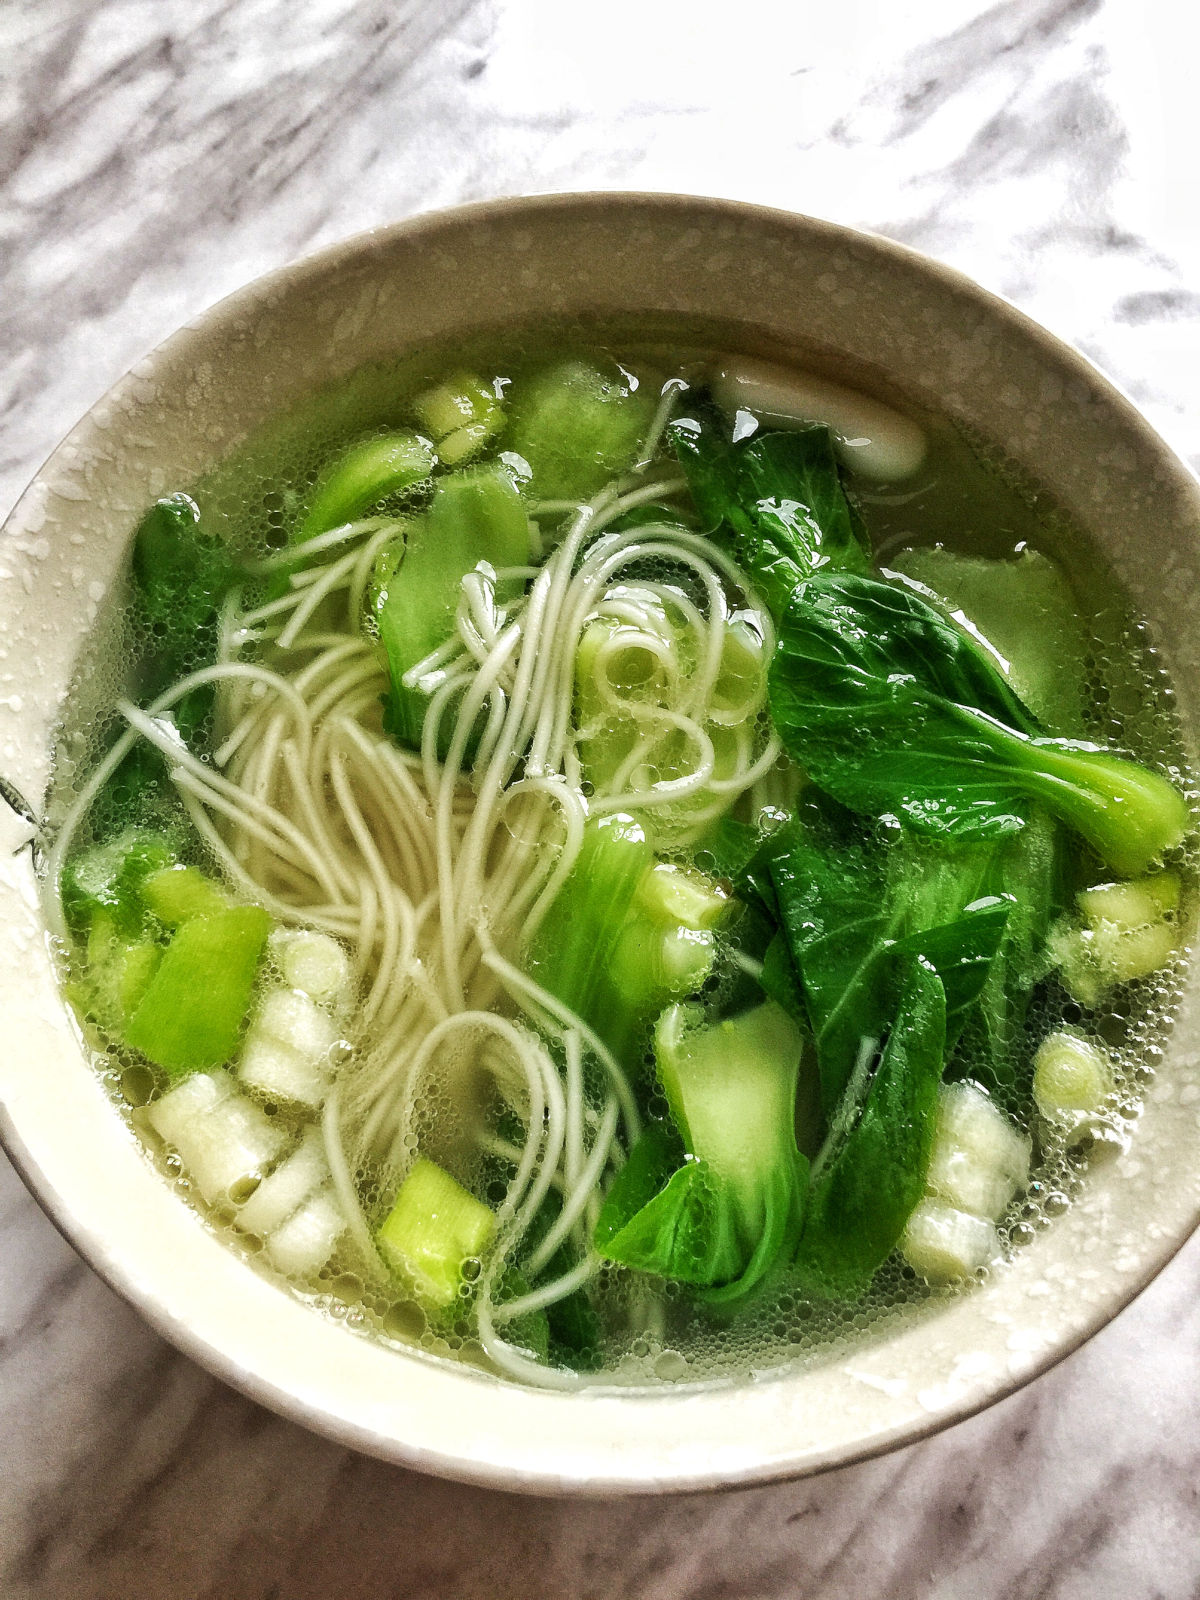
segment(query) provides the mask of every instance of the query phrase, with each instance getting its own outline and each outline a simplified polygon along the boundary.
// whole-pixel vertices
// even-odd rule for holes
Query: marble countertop
[[[640,188],[730,194],[880,230],[963,268],[1079,346],[1125,387],[1193,466],[1200,462],[1200,191],[1193,176],[1200,120],[1191,74],[1200,27],[1179,0],[938,0],[740,1],[611,0],[593,9],[539,0],[8,0],[0,10],[0,511],[5,511],[57,439],[127,366],[192,314],[255,275],[343,235],[426,208],[494,195],[573,188]],[[12,1599],[300,1600],[337,1594],[503,1600],[510,1596],[878,1600],[1179,1600],[1200,1593],[1200,1238],[1107,1331],[1023,1392],[943,1435],[874,1462],[796,1484],[668,1501],[568,1502],[510,1497],[424,1478],[353,1455],[278,1419],[217,1382],[158,1338],[74,1256],[0,1157],[0,1591]]]

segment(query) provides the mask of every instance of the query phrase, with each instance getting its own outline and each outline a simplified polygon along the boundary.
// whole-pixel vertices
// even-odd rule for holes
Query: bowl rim
[[[1066,1358],[1123,1310],[1183,1247],[1200,1220],[1199,1206],[1185,1230],[1147,1250],[1137,1271],[1049,1349],[1033,1355],[1009,1374],[943,1405],[922,1422],[908,1420],[863,1440],[856,1446],[806,1450],[794,1460],[648,1472],[643,1468],[547,1472],[412,1445],[335,1414],[239,1362],[236,1356],[173,1316],[127,1262],[105,1252],[88,1235],[28,1146],[6,1102],[0,1101],[0,1142],[48,1219],[108,1285],[183,1353],[248,1397],[336,1442],[382,1459],[464,1482],[516,1492],[610,1496],[651,1491],[681,1493],[784,1481],[854,1464],[925,1438],[986,1409]],[[130,376],[170,354],[183,340],[236,318],[279,291],[292,292],[355,259],[388,249],[394,240],[433,240],[443,233],[516,217],[589,214],[621,207],[651,215],[691,215],[701,222],[727,221],[802,232],[831,246],[852,244],[935,279],[955,295],[966,298],[1080,376],[1151,453],[1194,488],[1200,485],[1190,468],[1148,422],[1131,399],[1083,353],[1053,334],[1002,296],[981,286],[959,270],[887,237],[805,214],[723,198],[650,191],[599,190],[505,197],[427,211],[351,235],[262,275],[217,300],[155,346],[89,407],[49,455],[15,503],[0,532],[2,539],[60,452],[88,429],[97,408]],[[619,1403],[666,1406],[679,1389],[620,1392]],[[705,1387],[705,1394],[751,1391],[754,1383]],[[509,1392],[536,1393],[508,1383]],[[789,1383],[787,1374],[763,1382]]]

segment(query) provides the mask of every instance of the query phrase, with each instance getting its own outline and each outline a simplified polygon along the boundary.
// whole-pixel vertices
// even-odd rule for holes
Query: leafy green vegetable
[[[579,1371],[595,1370],[602,1360],[603,1332],[586,1285],[541,1310],[524,1314],[503,1326],[503,1338],[540,1353],[541,1359]],[[524,1277],[524,1264],[541,1245],[547,1232],[561,1216],[562,1201],[558,1191],[550,1189],[520,1244],[517,1259],[505,1272],[502,1279],[503,1299],[516,1298],[529,1288],[517,1288],[517,1281]],[[564,1241],[539,1271],[550,1281],[566,1274],[577,1265],[579,1257],[574,1245]],[[514,1163],[505,1163],[505,1185],[517,1171]],[[522,1131],[519,1119],[514,1118],[512,1132],[520,1139]],[[539,1326],[545,1327],[544,1340]]]
[[[1184,836],[1188,817],[1183,799],[1165,779],[1134,763],[1083,743],[1038,737],[1038,724],[976,642],[912,591],[859,575],[819,572],[794,595],[782,620],[779,641],[769,674],[771,711],[786,749],[821,787],[851,808],[873,816],[898,815],[919,831],[959,840],[987,838],[1020,830],[1035,800],[1082,834],[1116,872],[1137,874]]]
[[[817,1293],[851,1299],[859,1297],[898,1241],[908,1217],[922,1196],[931,1147],[945,1045],[946,1009],[941,980],[923,960],[912,957],[905,971],[898,1010],[873,1074],[862,1071],[848,1098],[814,1167],[807,1219],[796,1260],[804,1282]]]
[[[1025,1026],[1034,989],[1056,964],[1049,948],[1050,928],[1067,907],[1070,898],[1065,869],[1064,828],[1040,808],[1036,808],[1021,833],[1002,845],[1003,892],[1010,907],[1003,935],[981,992],[979,1004],[967,1021],[967,1057],[971,1062],[971,1075],[1000,1094],[1031,1078],[1032,1064]]]
[[[143,613],[156,628],[164,631],[170,646],[195,655],[195,631],[212,625],[221,598],[237,571],[224,544],[204,532],[198,506],[188,495],[179,493],[158,500],[143,517],[134,539],[132,569]]]
[[[146,908],[140,894],[147,877],[171,866],[177,861],[177,841],[168,835],[139,828],[128,828],[113,838],[85,850],[67,862],[60,885],[63,909],[69,926],[77,933],[86,932],[98,911],[108,911],[117,931],[128,937],[141,934],[146,924]]]
[[[131,566],[131,598],[136,648],[135,671],[143,698],[156,698],[190,671],[209,664],[217,653],[220,603],[239,574],[225,544],[205,531],[197,504],[181,492],[159,499],[144,516],[134,538]],[[105,787],[103,806],[123,823],[156,824],[169,806],[164,801],[165,765],[160,753],[141,743],[128,754]],[[215,693],[212,684],[192,689],[175,702],[171,715],[185,741],[194,746],[210,722]]]
[[[653,1019],[670,1000],[697,992],[712,970],[715,948],[714,925],[726,914],[729,897],[702,873],[657,861],[642,825],[629,815],[617,812],[588,824],[578,860],[545,920],[525,960],[532,975],[587,1022],[618,1058],[628,1064]]]
[[[376,581],[371,600],[388,663],[391,687],[385,713],[385,727],[403,743],[419,749],[429,693],[403,685],[403,675],[452,635],[462,579],[483,561],[496,568],[524,565],[530,554],[528,515],[511,478],[501,470],[483,465],[440,478],[427,513],[408,524],[401,561]]]
[[[949,1014],[949,1044],[954,1042],[983,987],[1005,931],[1011,905],[1000,891],[1003,879],[995,845],[930,848],[902,833],[888,848],[847,830],[829,805],[809,801],[793,821],[764,843],[754,867],[765,883],[780,930],[774,964],[763,975],[773,994],[796,976],[816,1043],[825,1114],[834,1114],[858,1062],[873,1057],[891,1027],[911,957],[918,956],[940,973]],[[791,963],[785,967],[781,943]]]
[[[731,1198],[705,1161],[690,1161],[678,1168],[613,1238],[597,1250],[607,1258],[638,1270],[696,1287],[707,1287],[736,1278],[745,1260]]]
[[[677,1130],[670,1124],[652,1121],[645,1128],[631,1149],[624,1165],[613,1180],[602,1205],[594,1232],[594,1243],[601,1254],[607,1254],[609,1245],[620,1236],[630,1222],[666,1184],[685,1159],[685,1151]]]
[[[641,824],[625,813],[613,813],[588,823],[576,863],[545,918],[525,961],[531,975],[607,1040],[617,1019],[609,1011],[614,999],[609,977],[610,964],[629,918],[641,880],[654,863],[653,850]]]
[[[584,1372],[598,1370],[603,1360],[603,1333],[600,1320],[584,1289],[580,1289],[545,1308],[549,1335],[548,1358],[552,1363]]]
[[[749,575],[776,619],[782,614],[797,587],[822,565],[865,571],[867,563],[860,523],[843,489],[829,431],[824,426],[758,434],[734,443],[729,425],[718,410],[701,398],[693,408],[693,415],[672,423],[672,438],[706,531],[717,533]]]
[[[1042,553],[1025,548],[1009,559],[978,558],[938,546],[906,549],[888,558],[887,568],[922,586],[919,592],[945,614],[986,642],[1014,691],[1051,734],[1075,737],[1084,735],[1083,717],[1086,637],[1070,587],[1058,565]]]
[[[504,1320],[500,1328],[504,1340],[544,1364],[550,1360],[551,1332],[548,1314],[544,1307],[520,1313]],[[495,1303],[498,1307],[523,1297],[531,1291],[532,1286],[520,1270],[510,1266],[504,1270],[497,1288]],[[458,1321],[452,1313],[464,1309],[464,1302],[460,1299],[447,1308],[447,1320]]]
[[[237,569],[224,543],[205,532],[197,504],[181,492],[158,500],[144,516],[135,536],[132,561],[134,611],[140,637],[149,640],[138,667],[144,696],[154,699],[184,674],[216,658],[220,602],[237,577]],[[185,741],[192,742],[211,714],[213,686],[203,686],[182,697],[171,713]]]
[[[736,1018],[705,1026],[698,1007],[675,1005],[665,1012],[656,1029],[657,1068],[688,1158],[670,1171],[676,1147],[668,1134],[656,1130],[645,1134],[608,1195],[596,1232],[596,1249],[609,1259],[694,1286],[710,1287],[709,1301],[729,1301],[745,1295],[796,1242],[802,1217],[807,1164],[795,1145],[794,1120],[801,1040],[796,1024],[769,1002]]]
[[[514,381],[506,397],[509,420],[505,441],[507,449],[522,457],[531,470],[529,492],[540,499],[582,501],[590,499],[610,480],[634,465],[654,413],[656,398],[612,362],[604,368],[573,359]]]

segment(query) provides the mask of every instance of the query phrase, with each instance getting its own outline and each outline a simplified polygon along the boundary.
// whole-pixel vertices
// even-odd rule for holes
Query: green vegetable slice
[[[452,635],[462,579],[483,561],[495,568],[521,566],[529,560],[529,520],[513,480],[499,468],[477,467],[440,478],[427,514],[409,523],[401,561],[375,585],[372,602],[381,640],[386,651],[391,685],[385,720],[388,730],[403,743],[419,749],[429,693],[403,685],[403,676]]]
[[[412,408],[418,419],[436,440],[440,460],[447,466],[459,465],[483,448],[505,425],[505,412],[492,387],[472,373],[459,373],[445,379],[412,401]]]
[[[263,908],[244,904],[183,922],[168,947],[126,1029],[126,1043],[172,1074],[218,1066],[234,1055],[250,1010],[257,971],[272,921]]]
[[[393,1205],[376,1238],[381,1252],[389,1266],[412,1284],[420,1298],[435,1308],[446,1309],[454,1304],[464,1283],[465,1262],[481,1255],[495,1234],[496,1219],[492,1211],[435,1162],[419,1157],[402,1184]]]
[[[371,507],[391,495],[405,491],[431,476],[435,459],[429,444],[413,432],[399,431],[368,438],[349,447],[326,470],[314,488],[307,511],[295,534],[293,542],[301,543],[321,533],[361,517]]]
[[[229,907],[230,898],[215,881],[194,867],[174,864],[151,872],[142,880],[140,891],[142,902],[153,915],[167,927],[175,927],[195,916],[211,914]]]
[[[113,1035],[121,1038],[131,1016],[140,1003],[161,960],[164,947],[150,939],[128,936],[113,913],[101,908],[93,916],[87,942],[85,971],[70,985],[69,994],[81,1015],[92,1017]]]
[[[506,448],[524,459],[531,470],[528,492],[540,499],[582,502],[591,498],[616,476],[634,466],[655,410],[656,398],[613,362],[603,367],[572,359],[515,381],[506,397],[509,420],[505,438]]]

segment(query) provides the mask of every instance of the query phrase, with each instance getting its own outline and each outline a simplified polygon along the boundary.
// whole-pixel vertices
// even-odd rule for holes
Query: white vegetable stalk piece
[[[314,1193],[267,1239],[265,1248],[268,1259],[280,1272],[293,1276],[312,1276],[324,1266],[347,1227],[345,1216],[334,1198],[331,1187],[327,1186]]]
[[[941,1284],[972,1276],[999,1254],[1000,1244],[996,1227],[990,1220],[960,1210],[935,1197],[928,1197],[921,1201],[910,1216],[901,1243],[902,1252],[911,1266],[930,1283]]]
[[[301,990],[280,988],[266,992],[248,1030],[238,1071],[242,1082],[267,1097],[292,1103],[315,1112],[321,1105],[328,1090],[331,1069],[330,1052],[339,1036],[332,1017]]]
[[[1172,918],[1179,909],[1180,883],[1176,873],[1163,871],[1135,881],[1098,885],[1082,891],[1077,898],[1086,925],[1059,931],[1055,949],[1067,988],[1082,1005],[1094,1008],[1112,985],[1148,977],[1168,963],[1177,952],[1180,934]]]
[[[957,1209],[997,1222],[1016,1193],[1028,1183],[1031,1146],[1028,1138],[1020,1134],[980,1087],[968,1081],[941,1086],[932,1153],[925,1183],[929,1191]]]
[[[900,1247],[908,1263],[930,1283],[946,1283],[971,1276],[998,1255],[1001,1242],[995,1225],[1017,1192],[1028,1183],[1030,1143],[976,1084],[964,1082],[941,1086],[931,1158],[926,1177],[927,1194],[910,1215]]]
[[[287,985],[299,990],[324,1007],[336,1011],[347,1005],[352,997],[350,963],[347,953],[337,941],[322,933],[303,929],[276,929],[270,937],[269,948]]]
[[[913,420],[863,393],[810,375],[799,376],[789,369],[741,357],[718,372],[711,385],[715,399],[729,414],[745,411],[769,427],[796,427],[824,422],[833,433],[839,458],[856,473],[876,481],[894,481],[909,477],[918,470],[927,450],[924,432]]]
[[[317,1127],[309,1127],[298,1146],[269,1176],[265,1177],[248,1201],[238,1210],[237,1221],[239,1227],[260,1237],[266,1237],[284,1224],[314,1192],[329,1180],[330,1172],[321,1133]]]
[[[1050,1120],[1070,1122],[1081,1116],[1095,1115],[1101,1111],[1107,1098],[1113,1093],[1115,1085],[1111,1062],[1106,1051],[1093,1043],[1070,1033],[1061,1031],[1049,1035],[1038,1048],[1034,1060],[1033,1094],[1039,1110]]]
[[[149,1107],[146,1119],[163,1140],[177,1150],[187,1172],[206,1202],[211,1205],[229,1199],[237,1202],[255,1186],[288,1144],[287,1133],[259,1107],[238,1091],[227,1072],[194,1073]]]

